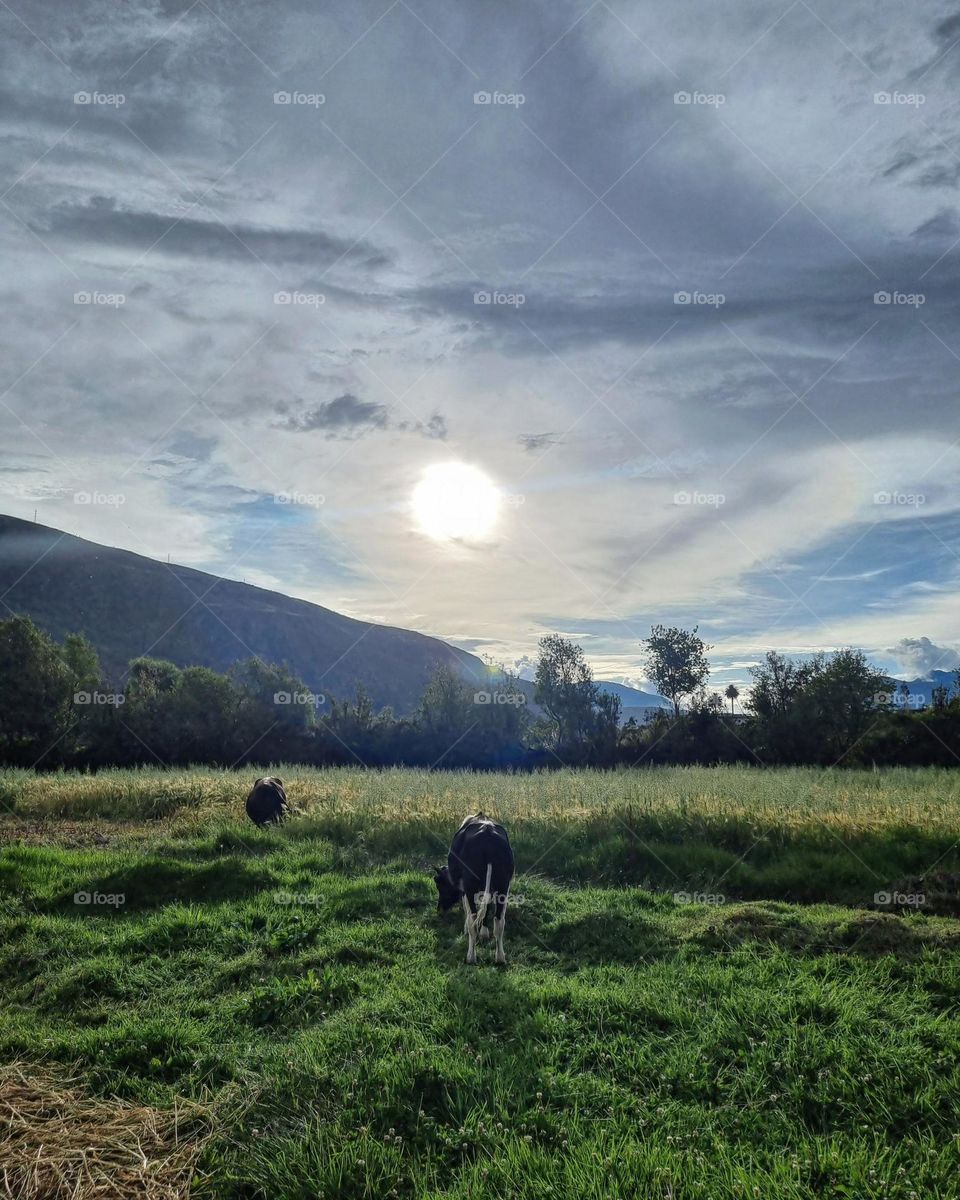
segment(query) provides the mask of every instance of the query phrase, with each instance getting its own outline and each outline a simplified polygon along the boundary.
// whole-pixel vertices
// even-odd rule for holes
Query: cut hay
[[[0,1196],[5,1200],[90,1200],[182,1200],[189,1195],[197,1160],[212,1131],[211,1110],[196,1103],[182,1103],[169,1110],[141,1106],[118,1099],[101,1099],[91,1096],[78,1081],[48,1068],[23,1062],[0,1067]]]

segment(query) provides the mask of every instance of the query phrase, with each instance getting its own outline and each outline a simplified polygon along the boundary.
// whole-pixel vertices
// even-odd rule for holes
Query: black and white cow
[[[514,871],[513,854],[505,828],[480,812],[465,819],[454,837],[448,856],[448,865],[437,869],[434,879],[438,892],[438,912],[445,912],[461,901],[465,915],[464,931],[468,941],[466,963],[476,964],[476,941],[490,936],[485,924],[488,907],[494,904],[494,932],[496,943],[495,961],[500,965],[506,962],[503,944],[507,898]]]

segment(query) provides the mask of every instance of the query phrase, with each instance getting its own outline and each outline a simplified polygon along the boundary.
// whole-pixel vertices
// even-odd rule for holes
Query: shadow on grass
[[[951,921],[930,921],[925,917],[866,911],[844,912],[840,910],[823,912],[796,910],[779,911],[780,906],[761,903],[730,904],[701,918],[701,926],[689,941],[709,953],[747,946],[760,950],[775,948],[805,955],[852,954],[867,958],[890,955],[902,960],[915,959],[927,951],[939,949],[954,952],[960,948],[960,929]]]
[[[511,836],[518,864],[536,864],[537,871],[559,882],[581,885],[636,886],[662,890],[717,891],[740,900],[777,899],[795,903],[834,903],[868,907],[876,891],[890,888],[894,881],[923,874],[936,862],[939,873],[960,872],[959,830],[950,825],[928,830],[912,825],[865,829],[810,818],[802,824],[788,826],[749,817],[643,812],[626,808],[565,822],[554,818],[528,818],[512,823]],[[161,852],[173,856],[230,852],[257,857],[279,851],[297,855],[309,847],[322,855],[331,869],[365,873],[384,865],[412,867],[443,860],[451,831],[443,817],[384,822],[369,814],[343,812],[292,818],[281,830],[259,831],[243,826],[221,826],[186,837],[177,849],[168,845]]]
[[[87,873],[78,886],[54,896],[49,905],[52,911],[73,911],[78,907],[77,895],[89,896],[89,900],[79,902],[92,913],[110,909],[110,903],[97,897],[122,896],[124,911],[155,909],[174,903],[214,904],[251,898],[264,889],[275,887],[274,874],[256,862],[232,856],[205,863],[193,864],[149,857],[139,858],[113,871]]]

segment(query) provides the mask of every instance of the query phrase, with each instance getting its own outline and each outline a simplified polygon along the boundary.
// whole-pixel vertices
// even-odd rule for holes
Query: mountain
[[[108,681],[119,682],[130,659],[143,655],[165,658],[179,665],[203,665],[222,672],[241,659],[257,656],[268,662],[287,663],[311,691],[340,698],[351,697],[360,682],[378,706],[391,705],[401,714],[413,710],[437,665],[444,662],[479,683],[488,673],[480,659],[440,640],[411,631],[352,619],[329,609],[251,585],[227,580],[195,569],[162,563],[131,552],[110,548],[37,524],[0,514],[0,616],[25,615],[58,641],[71,631],[85,634],[97,650]]]
[[[599,686],[603,692],[615,695],[619,697],[624,712],[629,709],[663,708],[672,709],[670,702],[657,694],[650,693],[621,684],[604,681],[598,681]]]
[[[97,650],[107,679],[119,684],[130,660],[144,654],[169,660],[180,666],[203,665],[223,672],[239,660],[257,656],[268,662],[286,663],[313,692],[345,699],[361,683],[378,707],[391,706],[400,714],[412,712],[436,667],[444,662],[477,686],[492,687],[487,667],[479,658],[444,641],[408,630],[356,620],[319,605],[187,567],[166,564],[132,552],[106,547],[45,526],[0,514],[0,618],[24,614],[60,642],[67,633],[84,633]],[[648,708],[668,705],[661,697],[612,682],[598,681],[601,690],[620,696],[625,722],[632,713],[642,720]],[[536,716],[532,680],[518,683]]]
[[[932,692],[938,686],[945,687],[952,697],[955,691],[956,675],[954,671],[932,670],[926,678],[920,678],[904,681],[899,679],[890,679],[891,690],[898,694],[897,690],[905,681],[909,689],[907,705],[911,707],[916,707],[922,698],[924,706],[928,707],[932,705]]]

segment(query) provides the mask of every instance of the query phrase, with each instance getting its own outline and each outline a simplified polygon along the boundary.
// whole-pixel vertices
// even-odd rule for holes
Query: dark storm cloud
[[[328,263],[343,258],[366,268],[378,268],[390,264],[389,255],[371,245],[335,237],[320,231],[304,229],[272,229],[187,216],[130,210],[119,206],[113,198],[95,195],[84,205],[66,204],[57,206],[43,219],[35,219],[29,223],[37,232],[161,254],[235,261],[262,260],[279,264],[298,263]]]

